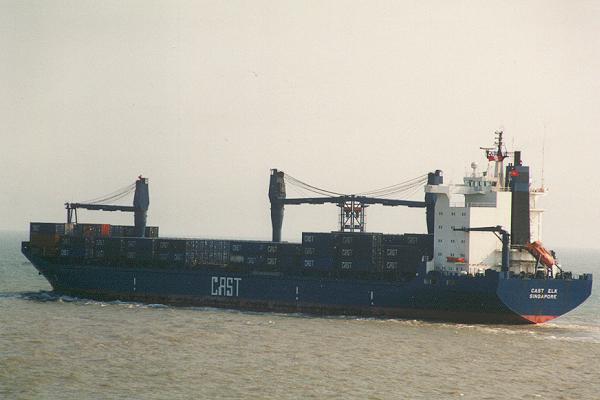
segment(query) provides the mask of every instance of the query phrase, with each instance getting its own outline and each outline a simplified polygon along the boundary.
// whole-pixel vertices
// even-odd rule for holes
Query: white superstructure
[[[502,243],[495,235],[489,232],[472,232],[456,231],[452,228],[470,228],[496,226],[501,226],[511,233],[512,192],[504,186],[504,159],[509,155],[502,149],[501,132],[496,152],[485,148],[489,164],[486,172],[480,172],[476,163],[471,163],[472,173],[463,179],[463,184],[437,185],[427,185],[424,190],[437,196],[435,207],[434,244],[433,259],[428,268],[452,274],[474,274],[481,273],[489,268],[500,270]],[[529,234],[531,242],[541,240],[541,223],[543,210],[538,208],[538,198],[545,191],[529,189]],[[536,261],[530,253],[518,246],[511,248],[511,271],[516,272],[535,273]]]

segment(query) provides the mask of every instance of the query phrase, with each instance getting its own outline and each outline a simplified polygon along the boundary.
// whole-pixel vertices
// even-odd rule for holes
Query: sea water
[[[592,296],[576,310],[549,323],[523,326],[455,324],[393,319],[370,319],[351,317],[319,317],[291,314],[257,313],[205,308],[184,308],[121,302],[108,303],[53,294],[48,283],[20,253],[20,240],[26,240],[26,233],[0,232],[0,399],[450,399],[600,399],[600,250],[558,250],[562,264],[577,273],[592,272],[596,277]]]

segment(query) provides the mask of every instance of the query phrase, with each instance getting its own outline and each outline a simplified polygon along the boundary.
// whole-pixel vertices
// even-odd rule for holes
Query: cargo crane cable
[[[373,190],[356,194],[359,196],[368,196],[385,197],[402,193],[408,193],[410,197],[423,186],[427,183],[427,174],[425,174],[415,178],[396,184]],[[284,174],[284,178],[288,184],[297,188],[327,197],[348,196],[348,194],[339,193],[317,187],[306,183],[295,178],[288,174]]]
[[[331,191],[313,186],[299,180],[286,173],[285,172],[284,178],[288,184],[308,191],[314,193],[329,197],[346,196],[346,194]]]
[[[416,187],[421,186],[425,183],[427,179],[427,175],[423,175],[413,179],[393,185],[382,188],[360,193],[360,195],[370,195],[377,194],[379,195],[391,193],[410,190]]]
[[[287,196],[290,197],[295,197],[299,198],[306,197],[310,197],[315,194],[313,193],[315,192],[310,192],[307,190],[301,187],[291,185],[287,185],[286,189],[287,191]],[[328,196],[326,197],[330,198],[334,197]]]
[[[129,196],[133,191],[129,191],[119,195],[105,200],[102,202],[108,202],[113,203],[121,199]]]
[[[110,193],[106,195],[95,198],[87,201],[81,202],[87,204],[99,204],[118,200],[128,195],[133,192],[134,192],[135,188],[135,183],[133,183]]]
[[[393,191],[381,194],[378,194],[377,197],[389,197],[393,195],[397,196],[401,194],[401,197],[406,198],[407,198],[419,191],[422,191],[426,183],[426,179],[425,181],[419,183],[408,187]]]
[[[409,193],[402,196],[405,199],[409,199],[417,193],[421,191],[422,187],[422,185],[418,185],[420,186],[417,186]],[[386,197],[384,196],[379,196],[382,197]]]
[[[384,192],[380,192],[368,193],[370,196],[379,197],[388,197],[392,195],[405,194],[403,193],[411,192],[411,193],[422,188],[423,187],[425,182],[419,182],[417,183],[409,186],[399,187],[395,190],[389,190]]]
[[[427,174],[425,174],[409,180],[393,185],[365,192],[358,193],[358,195],[384,197],[389,195],[403,192],[407,192],[419,187],[423,186],[427,181]]]
[[[342,196],[346,194],[344,194],[331,191],[313,186],[299,180],[287,174],[284,174],[284,179],[286,179],[286,182],[292,185],[305,190],[330,197],[338,196]]]
[[[99,204],[113,202],[122,198],[128,195],[134,191],[135,187],[131,189],[130,189],[117,193],[100,198],[95,199],[89,202],[85,202],[88,204]]]

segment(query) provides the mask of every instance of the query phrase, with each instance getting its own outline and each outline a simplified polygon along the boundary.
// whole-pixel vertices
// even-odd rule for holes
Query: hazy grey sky
[[[161,227],[162,234],[270,238],[270,224],[267,188],[269,168],[279,168],[302,180],[337,191],[357,192],[389,185],[439,168],[445,171],[446,180],[460,181],[472,160],[483,161],[478,147],[492,144],[494,131],[503,127],[510,150],[521,149],[539,184],[544,162],[544,180],[550,191],[545,200],[545,243],[552,246],[598,247],[600,214],[597,156],[600,144],[600,1],[156,1],[0,1],[0,110],[2,154],[0,160],[0,229],[27,230],[29,221],[64,221],[63,203],[96,197],[132,182],[140,173],[150,177],[151,205],[148,222]],[[299,240],[301,231],[336,229],[337,208],[333,206],[287,206],[283,239]],[[367,216],[368,230],[386,232],[425,231],[424,211],[373,206]],[[131,223],[132,215],[81,213],[82,220]]]

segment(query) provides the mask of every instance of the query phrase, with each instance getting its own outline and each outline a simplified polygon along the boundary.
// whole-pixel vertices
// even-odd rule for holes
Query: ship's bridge
[[[545,188],[532,189],[528,167],[522,163],[520,150],[509,154],[503,146],[502,132],[497,132],[497,139],[494,147],[482,148],[485,152],[488,163],[486,171],[480,172],[477,162],[471,163],[472,172],[464,177],[462,183],[445,185],[427,185],[424,190],[433,197],[435,206],[433,214],[435,218],[432,222],[434,237],[434,256],[429,268],[452,273],[475,273],[490,268],[499,270],[501,262],[501,245],[494,235],[468,228],[491,226],[500,226],[511,234],[511,271],[517,272],[535,273],[537,260],[524,249],[527,244],[542,240],[542,218],[543,210],[538,205],[538,198],[545,194]],[[508,157],[513,157],[514,161],[504,168],[504,160]]]

